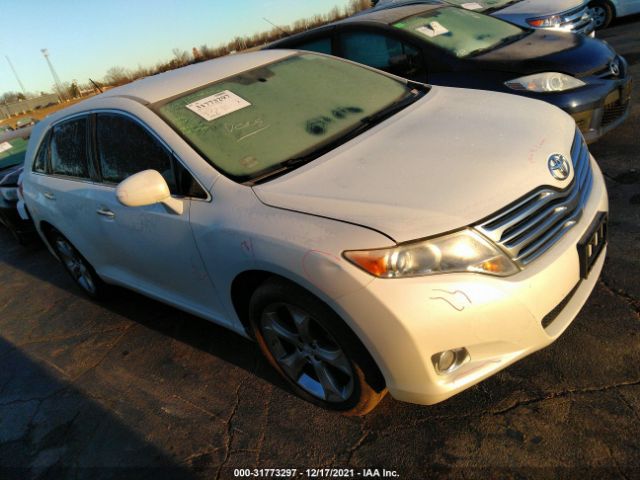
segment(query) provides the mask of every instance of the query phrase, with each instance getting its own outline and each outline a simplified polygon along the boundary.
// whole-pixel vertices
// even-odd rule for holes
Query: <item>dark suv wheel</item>
[[[381,376],[364,348],[345,324],[327,305],[305,290],[291,283],[278,279],[271,279],[259,287],[252,296],[249,307],[250,318],[254,334],[263,353],[273,366],[299,396],[317,405],[351,415],[364,415],[373,409],[386,393]]]

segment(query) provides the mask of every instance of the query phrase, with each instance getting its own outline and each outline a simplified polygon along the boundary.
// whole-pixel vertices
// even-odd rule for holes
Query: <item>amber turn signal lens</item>
[[[377,255],[372,252],[346,252],[345,256],[363,269],[373,275],[379,277],[385,276],[387,272],[387,264],[385,255]]]

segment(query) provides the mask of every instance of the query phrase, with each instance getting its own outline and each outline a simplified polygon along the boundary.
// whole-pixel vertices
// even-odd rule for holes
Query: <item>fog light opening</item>
[[[432,356],[432,361],[436,371],[440,375],[449,374],[456,370],[470,359],[469,352],[464,348],[460,348],[456,349],[448,350],[437,353]]]

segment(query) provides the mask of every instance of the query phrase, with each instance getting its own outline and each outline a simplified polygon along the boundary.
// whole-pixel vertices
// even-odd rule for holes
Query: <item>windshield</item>
[[[28,138],[15,138],[10,140],[0,142],[0,170],[2,170],[16,165],[24,163],[25,155],[28,143]]]
[[[451,7],[446,7],[406,18],[394,24],[394,27],[407,31],[427,42],[445,50],[459,58],[466,57],[493,49],[522,37],[527,31],[514,25],[492,17],[467,10]]]
[[[298,54],[253,70],[247,71],[175,98],[157,104],[153,108],[213,165],[228,176],[239,181],[248,181],[261,176],[291,159],[307,155],[339,140],[374,114],[407,97],[413,90],[405,83],[356,65],[328,57],[312,54]]]

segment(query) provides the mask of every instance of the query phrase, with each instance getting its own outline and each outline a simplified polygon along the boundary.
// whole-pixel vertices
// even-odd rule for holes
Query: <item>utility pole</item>
[[[20,87],[26,99],[26,92],[25,88],[18,75],[12,63],[7,55],[5,55],[5,57]]]
[[[48,49],[44,48],[41,51],[46,60],[54,80],[54,82],[58,91],[59,96],[64,97],[61,99],[66,100],[66,96],[63,90],[61,81],[60,80],[49,58],[49,54]]]

